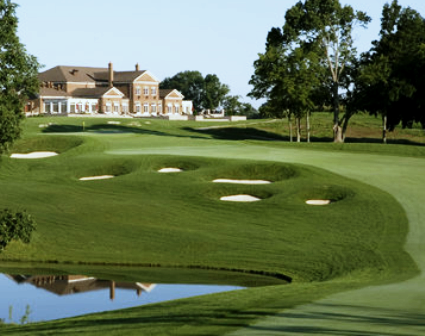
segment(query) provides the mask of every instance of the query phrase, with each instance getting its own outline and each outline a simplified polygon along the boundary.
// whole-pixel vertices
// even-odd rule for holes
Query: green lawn
[[[14,242],[0,257],[4,262],[23,261],[42,272],[77,272],[140,281],[140,275],[155,280],[161,276],[143,267],[154,265],[172,278],[170,268],[178,266],[174,281],[207,283],[210,277],[216,282],[260,286],[226,294],[218,294],[78,318],[20,327],[3,325],[2,335],[55,333],[58,329],[69,334],[132,334],[221,335],[296,306],[369,285],[397,283],[414,276],[423,267],[417,257],[421,250],[408,234],[419,214],[417,197],[424,196],[409,179],[424,167],[422,147],[389,145],[345,144],[335,148],[335,144],[290,144],[279,141],[279,133],[258,129],[264,126],[255,121],[249,127],[202,130],[207,124],[150,120],[120,120],[121,125],[111,125],[100,119],[84,119],[84,133],[81,118],[39,118],[26,121],[24,138],[13,151],[54,150],[62,154],[49,159],[19,160],[3,157],[0,167],[0,187],[5,197],[0,198],[0,207],[25,208],[37,219],[38,229],[30,246]],[[269,179],[273,184],[260,186],[213,184],[213,178]],[[249,194],[262,198],[260,202],[246,204],[219,201],[219,197],[233,194]],[[117,178],[101,181],[78,181],[79,177],[113,173]],[[305,205],[305,199],[332,199],[331,205],[321,207]],[[161,174],[156,171],[163,167],[179,167],[184,169],[183,173]],[[19,269],[20,264],[3,263],[3,270]],[[395,188],[394,175],[401,180],[402,187]],[[274,141],[258,139],[266,136]],[[193,273],[184,270],[191,266]],[[416,231],[423,233],[417,224]]]

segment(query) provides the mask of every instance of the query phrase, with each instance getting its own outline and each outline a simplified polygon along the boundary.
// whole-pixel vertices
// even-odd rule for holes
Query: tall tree
[[[228,85],[221,83],[217,75],[213,74],[208,74],[205,78],[205,85],[204,98],[202,104],[203,104],[203,108],[208,109],[214,109],[218,107],[224,100],[227,95],[230,91]]]
[[[423,18],[414,10],[410,8],[402,8],[395,0],[390,4],[384,5],[382,15],[381,23],[380,40],[374,41],[370,51],[362,55],[358,80],[354,98],[358,108],[363,109],[374,115],[381,115],[383,123],[383,142],[386,142],[387,129],[391,131],[401,122],[403,127],[408,127],[415,121],[424,122],[425,100],[422,93],[425,88],[425,82],[422,76],[416,75],[425,71],[425,24]]]
[[[272,111],[275,117],[288,117],[290,133],[292,133],[291,115],[295,117],[297,136],[297,141],[301,140],[301,117],[310,115],[309,113],[314,106],[314,99],[316,99],[319,91],[322,68],[316,54],[310,50],[302,49],[299,45],[291,44],[286,44],[282,32],[279,28],[273,28],[268,34],[265,54],[259,54],[259,59],[254,62],[255,71],[250,81],[253,88],[249,95],[254,98],[266,98],[270,101],[267,106],[267,111]]]
[[[293,44],[306,51],[316,53],[320,63],[326,64],[330,74],[328,86],[332,96],[334,141],[339,142],[343,141],[340,113],[340,91],[343,87],[343,78],[345,74],[344,70],[355,60],[356,54],[356,50],[353,46],[352,32],[356,24],[365,27],[370,20],[366,13],[359,11],[354,11],[350,5],[342,6],[338,0],[306,0],[304,3],[300,1],[286,12],[285,19],[285,24],[283,28],[283,43],[288,45]]]
[[[202,75],[199,71],[185,71],[178,73],[172,77],[168,77],[163,80],[160,85],[160,88],[165,89],[178,89],[185,97],[185,99],[192,100],[196,111],[199,111],[203,109],[215,109],[223,102],[226,96],[230,91],[229,87],[225,84],[221,83],[217,75],[213,74],[209,74],[204,77]]]
[[[20,42],[17,34],[18,20],[15,13],[17,5],[9,0],[0,0],[0,153],[8,148],[20,135],[21,131],[20,126],[20,122],[24,117],[24,105],[27,98],[37,92],[39,86],[37,77],[39,65],[35,57],[28,54],[24,47]]]
[[[201,109],[204,89],[205,88],[204,79],[202,75],[199,71],[185,71],[178,73],[172,77],[168,77],[163,80],[160,84],[160,88],[165,89],[177,89],[184,95],[186,100],[192,100],[194,108],[197,111]]]

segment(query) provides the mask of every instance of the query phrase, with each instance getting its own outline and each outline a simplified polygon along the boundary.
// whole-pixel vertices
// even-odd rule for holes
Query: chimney
[[[137,72],[141,70],[139,70],[139,65],[138,62],[135,66],[135,69]]]
[[[109,71],[109,87],[113,87],[114,74],[113,71],[113,65],[111,61],[108,65]]]

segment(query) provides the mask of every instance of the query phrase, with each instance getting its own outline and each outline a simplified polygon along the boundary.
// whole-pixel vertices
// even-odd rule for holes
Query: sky
[[[137,62],[142,70],[148,70],[160,80],[173,76],[180,71],[195,70],[200,71],[203,75],[216,74],[222,83],[229,85],[232,95],[241,95],[241,101],[249,102],[258,108],[263,102],[252,100],[246,96],[252,88],[248,83],[254,71],[253,63],[264,50],[267,34],[272,27],[283,27],[285,11],[296,4],[297,0],[214,0],[57,0],[12,0],[19,5],[16,12],[19,20],[18,35],[29,53],[37,57],[40,63],[44,66],[41,71],[60,65],[106,67],[112,61],[115,71],[124,71],[133,70]],[[364,11],[373,19],[367,29],[357,28],[354,32],[355,42],[359,52],[369,50],[372,41],[378,39],[382,9],[387,0],[341,0],[341,3],[350,5],[356,10]],[[425,0],[398,0],[401,6],[414,8],[425,18]]]

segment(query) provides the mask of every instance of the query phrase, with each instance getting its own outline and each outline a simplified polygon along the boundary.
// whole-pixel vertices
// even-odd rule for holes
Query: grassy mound
[[[23,203],[39,222],[38,232],[29,248],[15,244],[0,256],[5,260],[50,261],[74,263],[154,264],[166,267],[191,267],[234,270],[280,274],[298,281],[326,280],[361,269],[371,270],[386,264],[385,271],[396,260],[405,260],[409,266],[409,258],[401,249],[406,232],[406,219],[403,211],[390,196],[379,190],[325,171],[304,166],[250,161],[164,156],[132,156],[128,158],[108,156],[99,153],[91,157],[85,155],[61,158],[56,162],[27,163],[28,170],[20,174],[18,170],[2,182],[2,188],[10,197],[1,200],[0,206],[16,206]],[[271,179],[278,182],[268,185],[237,185],[212,183],[209,177],[222,175],[225,170],[231,172],[231,177]],[[252,204],[219,201],[222,195],[250,194],[264,200]],[[75,183],[75,177],[105,175],[123,175],[121,179],[112,179],[90,184]],[[310,207],[304,203],[310,197],[325,197],[339,201],[325,208]],[[157,174],[156,167],[175,166],[186,170],[179,174]],[[386,260],[389,255],[395,260]]]
[[[83,143],[83,139],[78,137],[49,136],[37,136],[20,140],[15,143],[11,151],[17,153],[28,153],[38,151],[50,151],[59,153],[63,153],[71,149],[79,146]]]

